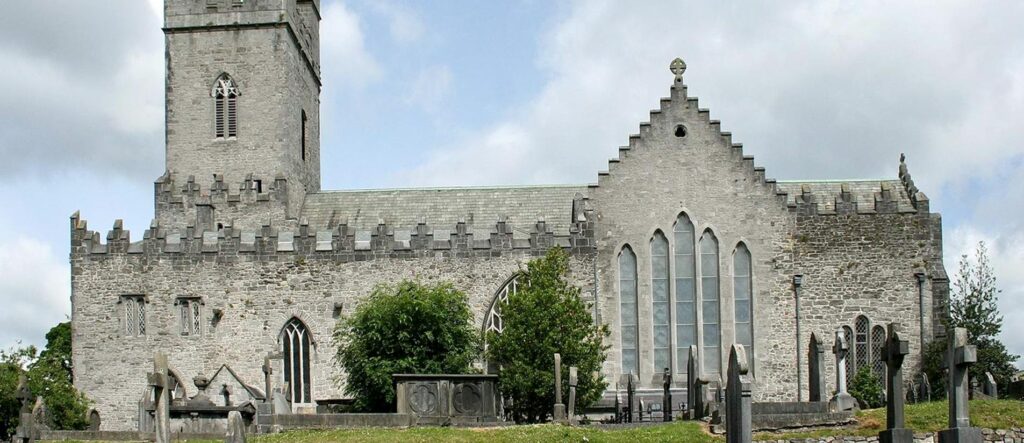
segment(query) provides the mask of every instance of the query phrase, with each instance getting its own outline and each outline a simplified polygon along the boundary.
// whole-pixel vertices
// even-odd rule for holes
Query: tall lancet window
[[[661,231],[657,231],[651,241],[652,279],[653,344],[654,358],[654,370],[658,372],[671,367],[671,350],[670,337],[671,333],[669,287],[669,244],[667,239]]]
[[[637,267],[636,256],[629,246],[624,246],[619,256],[619,284],[622,361],[622,373],[639,374],[638,341],[637,281]]]
[[[747,361],[752,364],[753,360],[753,340],[752,307],[753,302],[751,254],[744,244],[740,243],[737,247],[733,259],[734,274],[733,281],[734,285],[735,323],[736,343],[744,345],[747,353]]]
[[[226,74],[222,74],[217,80],[212,94],[215,101],[215,136],[218,138],[229,138],[237,136],[237,99],[240,94],[234,81]]]
[[[292,318],[284,327],[281,336],[284,360],[284,379],[290,388],[290,399],[292,404],[311,404],[311,370],[310,366],[311,356],[311,338],[307,328],[298,318]]]
[[[689,347],[697,344],[697,320],[695,298],[696,289],[695,278],[695,266],[694,247],[695,239],[694,226],[685,214],[679,216],[673,229],[674,241],[674,266],[676,323],[677,373],[685,372],[688,367]]]
[[[721,333],[720,328],[720,303],[718,253],[718,246],[717,241],[711,231],[705,231],[700,240],[701,306],[703,333],[703,367],[706,374],[720,374],[721,363],[720,350]]]

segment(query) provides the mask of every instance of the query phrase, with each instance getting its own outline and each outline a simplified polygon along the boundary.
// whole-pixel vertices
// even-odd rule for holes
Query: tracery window
[[[179,315],[180,332],[182,336],[198,336],[202,334],[202,300],[199,298],[179,298],[176,303],[178,307]]]
[[[124,314],[124,331],[126,336],[146,336],[146,311],[145,306],[146,302],[144,296],[138,295],[122,296],[121,301]]]
[[[752,269],[750,252],[744,244],[740,243],[737,247],[733,257],[734,278],[733,279],[734,295],[736,343],[744,345],[747,355],[747,362],[753,362],[752,292]]]
[[[872,328],[871,341],[871,353],[872,369],[875,376],[881,379],[885,374],[886,366],[882,358],[882,351],[886,338],[886,332],[884,327],[880,325],[876,325]]]
[[[240,94],[236,85],[232,79],[226,74],[222,74],[217,80],[212,94],[214,99],[215,109],[215,137],[220,138],[231,138],[237,136],[237,99]]]
[[[654,356],[654,368],[656,372],[671,367],[671,350],[670,337],[671,333],[669,287],[669,244],[667,239],[661,231],[657,231],[651,241],[652,279],[653,344]]]
[[[311,372],[310,363],[311,337],[305,324],[296,318],[292,318],[285,326],[282,331],[282,340],[284,360],[284,381],[289,384],[290,398],[292,404],[311,404]]]
[[[701,299],[701,305],[703,340],[703,368],[707,374],[719,374],[721,362],[720,335],[720,303],[718,253],[718,245],[713,233],[709,230],[704,233],[699,241],[700,253]]]
[[[695,285],[694,228],[690,220],[684,213],[677,218],[673,231],[675,245],[673,258],[674,262],[674,271],[676,320],[676,341],[678,368],[677,372],[684,372],[689,365],[689,346],[697,344],[697,321],[695,301],[696,283]]]
[[[518,279],[520,274],[517,273],[508,280],[497,292],[487,315],[485,322],[485,331],[493,331],[499,333],[503,332],[503,324],[502,310],[504,306],[508,304],[509,298],[517,293],[518,287]]]
[[[637,266],[636,257],[630,246],[624,246],[619,256],[619,285],[620,307],[620,323],[622,358],[622,373],[639,374],[638,345],[637,281]]]

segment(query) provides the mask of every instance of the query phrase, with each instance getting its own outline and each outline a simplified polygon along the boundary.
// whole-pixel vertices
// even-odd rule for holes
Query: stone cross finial
[[[676,58],[671,62],[670,67],[670,71],[674,74],[676,83],[682,83],[682,76],[686,69],[686,65],[684,61],[680,58]]]
[[[752,439],[752,402],[751,393],[752,383],[749,376],[749,367],[744,346],[735,343],[731,348],[730,352],[726,393],[726,433],[727,443],[750,443]]]
[[[968,334],[966,328],[955,328],[949,339],[946,356],[948,369],[948,378],[947,393],[949,409],[949,428],[939,432],[939,442],[948,442],[981,441],[981,434],[980,429],[970,427],[968,404],[968,367],[977,361],[977,350],[975,346],[968,344]]]
[[[836,393],[831,402],[831,409],[836,412],[853,410],[856,405],[856,401],[847,391],[846,359],[848,358],[849,349],[849,345],[845,338],[844,330],[840,329],[835,332],[835,340],[833,348],[833,352],[836,358]]]
[[[899,323],[889,323],[888,328],[888,335],[882,350],[882,359],[886,363],[887,429],[879,433],[881,443],[910,443],[914,442],[912,430],[905,428],[904,409],[905,398],[902,371],[902,366],[905,356],[909,354],[909,342],[901,337],[901,329]]]

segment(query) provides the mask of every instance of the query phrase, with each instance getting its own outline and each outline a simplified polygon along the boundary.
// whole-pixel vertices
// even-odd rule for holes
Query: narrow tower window
[[[750,252],[744,244],[740,243],[734,254],[734,292],[736,343],[744,345],[749,363],[753,363],[753,354],[752,295],[752,269]]]
[[[622,373],[639,374],[638,365],[638,323],[637,300],[637,268],[636,257],[630,247],[625,246],[619,256],[619,285],[622,353]]]
[[[301,112],[301,158],[304,162],[307,158],[307,118],[306,114],[303,109]]]
[[[694,226],[686,215],[679,215],[673,230],[675,247],[674,252],[674,264],[676,324],[676,340],[678,372],[683,372],[688,368],[689,346],[697,344],[697,321],[695,301],[695,285]]]
[[[706,231],[702,236],[699,244],[700,248],[701,282],[703,346],[703,367],[707,374],[720,374],[721,363],[720,336],[720,314],[718,250],[717,241],[711,231]]]
[[[177,300],[179,310],[180,332],[182,336],[198,336],[202,334],[202,301],[200,298],[188,297],[184,297]]]
[[[237,98],[240,94],[233,80],[227,74],[223,74],[217,79],[212,96],[215,100],[215,136],[218,138],[229,138],[237,136]]]
[[[146,330],[145,298],[139,295],[123,296],[121,300],[124,310],[124,330],[126,336],[146,336]]]
[[[661,231],[657,231],[651,241],[652,279],[653,344],[654,356],[654,371],[661,371],[671,366],[671,349],[670,340],[671,332],[669,290],[669,246],[668,241]]]
[[[282,332],[284,363],[284,380],[290,387],[290,399],[292,404],[311,404],[310,337],[306,325],[296,318],[292,318],[285,326]]]

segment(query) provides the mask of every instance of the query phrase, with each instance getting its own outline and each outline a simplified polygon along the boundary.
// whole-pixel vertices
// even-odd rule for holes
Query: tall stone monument
[[[663,403],[662,407],[663,415],[663,421],[668,422],[672,421],[672,398],[671,394],[672,374],[670,368],[665,368],[663,375]]]
[[[833,352],[836,358],[836,393],[830,401],[830,409],[835,412],[849,411],[855,409],[857,405],[856,401],[847,391],[846,358],[847,360],[850,348],[845,338],[843,331],[841,329],[836,331]]]
[[[882,358],[886,365],[886,377],[887,411],[886,430],[879,433],[880,443],[914,443],[913,430],[905,428],[904,408],[905,402],[904,387],[902,373],[902,366],[905,356],[909,354],[909,342],[901,338],[901,329],[899,323],[889,323],[888,328],[888,335],[882,350]]]
[[[744,347],[735,343],[731,348],[729,360],[726,394],[726,433],[727,443],[750,443],[752,439],[752,401],[751,394],[752,382],[748,374],[749,368]]]
[[[821,339],[815,333],[811,333],[810,342],[808,349],[808,365],[809,387],[809,401],[814,402],[822,402],[826,401],[826,384],[824,368],[825,362],[824,354],[825,350]]]
[[[979,442],[983,441],[981,429],[970,426],[968,403],[968,383],[969,377],[968,370],[969,366],[977,361],[977,351],[976,346],[968,344],[968,334],[966,328],[955,328],[949,339],[946,356],[946,364],[948,368],[948,377],[947,393],[949,409],[949,424],[950,428],[939,432],[939,443]]]
[[[578,384],[578,368],[572,365],[569,369],[569,393],[568,416],[569,424],[575,424],[576,391]]]
[[[157,352],[154,357],[154,372],[148,375],[148,379],[149,385],[154,389],[155,407],[155,443],[170,443],[170,424],[169,405],[170,393],[168,390],[169,386],[168,369],[168,360],[165,354]]]
[[[553,410],[553,420],[557,422],[564,422],[566,419],[566,407],[564,403],[562,403],[562,393],[561,389],[562,385],[561,376],[561,355],[555,352],[554,356],[555,368],[554,366],[555,389],[555,402]]]
[[[687,375],[687,387],[686,418],[692,420],[701,418],[703,412],[698,412],[698,400],[699,396],[697,382],[699,378],[699,365],[697,362],[697,345],[690,345],[688,352]]]

